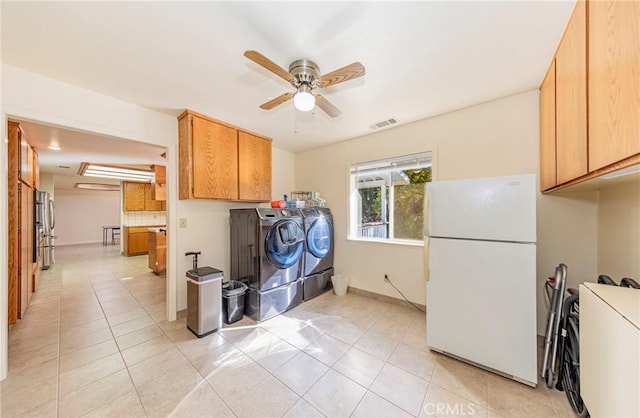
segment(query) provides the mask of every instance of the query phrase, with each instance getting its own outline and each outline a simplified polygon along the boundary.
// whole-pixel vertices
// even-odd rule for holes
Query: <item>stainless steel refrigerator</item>
[[[35,208],[34,212],[35,218],[34,238],[35,240],[34,247],[36,252],[34,255],[34,262],[36,262],[39,256],[38,252],[42,252],[43,261],[42,265],[42,269],[48,269],[55,261],[54,257],[55,243],[55,237],[54,233],[55,223],[55,207],[54,202],[49,193],[44,191],[34,191],[35,198],[34,199]]]
[[[425,247],[427,264],[427,344],[433,349],[469,362],[535,387],[537,381],[536,294],[536,179],[533,174],[510,176],[435,182],[427,184],[427,199],[428,227],[425,235]]]

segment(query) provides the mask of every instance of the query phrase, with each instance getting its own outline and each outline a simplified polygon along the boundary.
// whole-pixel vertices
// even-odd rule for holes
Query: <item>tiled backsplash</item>
[[[166,211],[131,211],[129,212],[123,212],[123,225],[129,226],[162,225],[166,225]]]

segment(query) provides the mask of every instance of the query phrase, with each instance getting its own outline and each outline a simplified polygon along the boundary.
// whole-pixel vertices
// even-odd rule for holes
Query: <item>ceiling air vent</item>
[[[387,127],[398,123],[398,121],[395,117],[393,118],[392,118],[375,123],[369,126],[371,130],[376,130],[378,129]]]
[[[70,166],[62,165],[57,165],[57,168],[64,169],[70,169]]]

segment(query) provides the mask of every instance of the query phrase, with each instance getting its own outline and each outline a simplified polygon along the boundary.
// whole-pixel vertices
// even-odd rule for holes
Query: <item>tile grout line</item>
[[[119,354],[132,386],[137,396],[143,411],[147,417],[149,416],[140,396],[137,386],[135,384],[128,366],[125,360],[119,345],[118,344],[111,325],[108,320],[106,313],[104,310],[103,304],[98,295],[95,288],[92,280],[90,279],[89,281],[91,288],[103,314],[104,318],[108,325],[109,331],[112,336],[113,341],[117,348]],[[110,268],[109,271],[113,277],[114,280],[118,283],[130,294],[129,290],[118,280],[116,276]],[[88,411],[82,415],[86,415],[98,409],[104,405],[101,405]],[[110,376],[120,372],[122,370],[119,370],[109,375]],[[125,394],[121,396],[125,396]],[[115,399],[119,399],[119,397]]]

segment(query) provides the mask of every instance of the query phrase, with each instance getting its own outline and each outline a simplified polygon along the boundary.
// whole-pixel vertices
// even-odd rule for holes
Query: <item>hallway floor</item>
[[[553,417],[574,417],[563,392],[548,390],[542,382],[534,389],[429,351],[425,343],[425,315],[418,310],[351,294],[339,298],[330,291],[282,315],[259,324],[246,319],[200,340],[187,330],[185,318],[169,323],[165,318],[165,277],[153,275],[147,267],[147,256],[121,257],[116,246],[97,245],[57,247],[57,263],[41,275],[41,283],[22,321],[9,331],[9,376],[0,385],[1,416],[62,417],[88,416],[99,417],[282,417],[402,417],[406,416]]]

